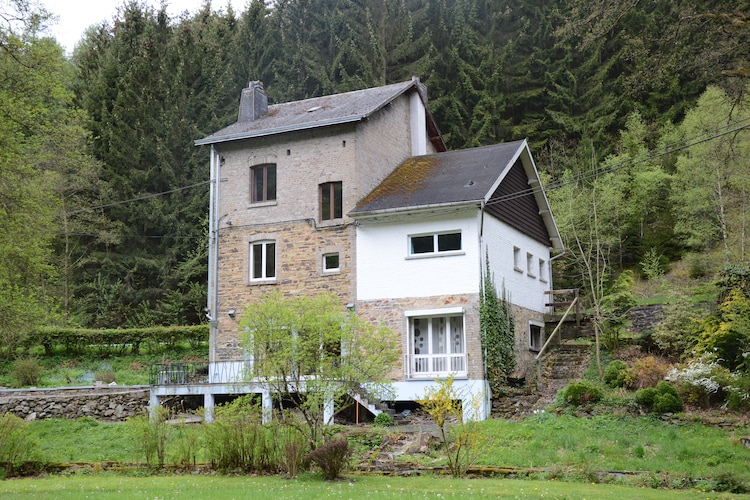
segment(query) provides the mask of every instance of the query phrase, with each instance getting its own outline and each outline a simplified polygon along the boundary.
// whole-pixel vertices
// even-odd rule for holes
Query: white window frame
[[[327,252],[322,254],[321,262],[322,270],[322,274],[333,274],[340,273],[341,269],[341,257],[339,252]],[[335,268],[333,267],[330,268],[326,267],[327,263],[327,258],[332,256],[336,256],[338,260],[338,264]]]
[[[539,272],[538,276],[540,281],[545,283],[548,282],[547,273],[547,264],[545,260],[540,258],[539,257],[538,263],[539,261]]]
[[[409,371],[406,377],[431,379],[445,377],[451,374],[460,377],[468,376],[468,362],[466,338],[466,319],[464,309],[460,307],[431,310],[411,311],[407,313],[408,343],[408,353],[406,363]],[[427,343],[426,352],[416,352],[418,348],[415,343],[415,321],[424,322],[427,329],[424,335],[424,339]],[[445,320],[445,333],[443,338],[444,346],[434,344],[440,340],[432,331],[440,319]],[[460,338],[458,349],[452,337],[455,332],[451,331],[451,322],[452,318],[460,318]]]
[[[463,249],[463,237],[462,232],[459,228],[458,230],[453,230],[443,231],[412,234],[408,235],[407,242],[407,259],[416,259],[428,257],[443,256],[464,255],[465,253]],[[453,235],[458,234],[460,242],[460,249],[444,250],[439,250],[439,242],[440,236],[449,235]],[[433,241],[432,251],[428,252],[422,252],[414,253],[413,238],[425,238],[431,236]]]
[[[278,265],[278,246],[276,240],[266,239],[249,242],[249,270],[248,274],[250,283],[263,283],[276,282]],[[255,264],[255,246],[261,246],[261,277],[254,276]],[[273,272],[273,276],[269,276],[267,267],[269,247],[272,243],[273,247],[273,255],[274,261]]]

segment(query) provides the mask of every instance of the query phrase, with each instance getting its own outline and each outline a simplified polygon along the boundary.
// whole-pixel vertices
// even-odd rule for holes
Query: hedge
[[[209,339],[209,324],[188,326],[162,326],[143,328],[115,329],[92,329],[49,327],[43,327],[32,332],[27,339],[27,349],[39,345],[44,347],[47,354],[51,354],[53,347],[62,345],[70,352],[81,352],[89,347],[96,347],[99,351],[109,352],[114,351],[123,352],[129,347],[133,354],[138,354],[141,344],[147,343],[172,345],[179,342],[189,342],[193,347]]]

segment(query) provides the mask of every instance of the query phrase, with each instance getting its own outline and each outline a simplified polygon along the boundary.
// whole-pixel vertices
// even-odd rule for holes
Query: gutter
[[[470,200],[464,201],[438,203],[413,207],[398,207],[358,212],[356,210],[348,213],[347,215],[352,218],[374,218],[380,216],[391,215],[399,213],[406,215],[413,213],[418,213],[429,210],[457,208],[464,207],[470,207],[479,204],[483,211],[484,204],[483,200]]]
[[[289,132],[307,130],[342,124],[364,121],[368,119],[368,115],[352,115],[352,116],[302,124],[300,125],[290,125],[268,129],[236,133],[217,137],[211,136],[194,141],[194,145],[197,146],[227,142],[238,140],[268,136]]]

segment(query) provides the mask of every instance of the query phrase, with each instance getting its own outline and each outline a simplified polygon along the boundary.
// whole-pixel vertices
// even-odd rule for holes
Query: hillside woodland
[[[252,0],[242,12],[206,2],[199,11],[175,17],[136,1],[124,1],[112,19],[88,29],[70,57],[46,34],[51,18],[28,0],[5,2],[0,21],[0,343],[13,354],[29,331],[41,325],[116,328],[200,323],[205,300],[208,188],[208,151],[193,146],[193,141],[235,121],[240,91],[251,80],[263,80],[271,104],[407,80],[416,74],[427,86],[433,114],[452,150],[528,137],[568,251],[555,262],[555,285],[581,289],[605,339],[622,325],[622,313],[635,299],[632,283],[644,280],[658,281],[678,261],[693,279],[720,279],[718,309],[683,336],[652,346],[677,359],[725,349],[727,356],[719,356],[727,369],[747,373],[750,348],[750,292],[747,263],[750,175],[747,161],[750,144],[750,2],[744,1],[521,0],[278,0],[270,4]]]

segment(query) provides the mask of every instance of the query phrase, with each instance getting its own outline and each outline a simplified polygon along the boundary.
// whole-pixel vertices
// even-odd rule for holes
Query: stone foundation
[[[148,386],[113,387],[109,386],[94,387],[38,389],[0,390],[0,414],[8,412],[27,420],[56,418],[75,419],[83,417],[89,417],[105,421],[123,421],[132,416],[143,413],[148,409],[150,390]]]

